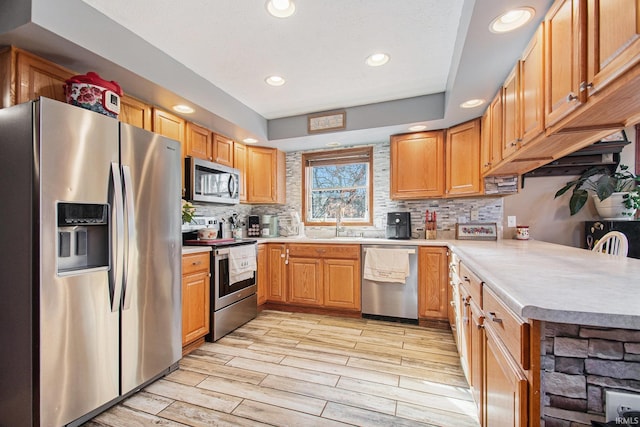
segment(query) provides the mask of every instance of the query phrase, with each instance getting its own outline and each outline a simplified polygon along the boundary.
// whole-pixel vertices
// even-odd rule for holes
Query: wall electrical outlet
[[[477,209],[471,209],[470,214],[470,220],[473,221],[478,221],[479,219],[479,210]]]
[[[510,227],[517,227],[516,216],[508,216],[507,219],[507,226]]]
[[[609,390],[605,390],[606,422],[615,421],[621,417],[624,412],[632,411],[640,411],[640,394],[625,393]]]

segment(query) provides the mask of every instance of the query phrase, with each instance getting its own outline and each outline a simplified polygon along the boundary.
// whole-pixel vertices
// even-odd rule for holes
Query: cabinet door
[[[392,199],[419,199],[429,197],[438,197],[444,195],[444,131],[439,131],[392,136],[391,141],[390,153],[391,161],[391,183],[390,194]]]
[[[489,107],[491,111],[490,115],[491,117],[491,168],[496,167],[502,160],[502,151],[504,136],[503,118],[504,114],[503,101],[502,102],[503,94],[503,90],[501,88]]]
[[[182,318],[183,346],[209,333],[209,317],[210,319],[209,306],[210,280],[208,272],[199,272],[183,276],[182,288]]]
[[[586,78],[586,68],[584,64],[586,53],[586,3],[582,0],[563,0],[555,2],[545,18],[545,46],[546,50],[545,81],[545,122],[547,127],[552,126],[578,107],[586,99],[585,94],[580,92],[580,85]]]
[[[506,158],[517,151],[521,139],[520,120],[519,116],[520,106],[519,76],[520,74],[520,62],[519,60],[505,82],[503,90],[504,114],[503,120],[504,134],[502,153],[503,158]]]
[[[186,143],[185,156],[189,156],[211,161],[213,160],[213,155],[212,134],[210,130],[189,122],[186,125]]]
[[[447,248],[443,247],[420,247],[418,255],[418,312],[420,318],[447,319],[450,306],[448,296],[448,265]]]
[[[272,148],[260,147],[247,147],[247,201],[251,203],[284,203],[285,188],[285,158],[284,153]]]
[[[469,307],[470,319],[470,326],[469,355],[470,360],[469,365],[470,372],[469,381],[473,397],[478,409],[478,419],[482,421],[483,417],[482,408],[483,410],[482,399],[484,359],[484,317],[480,308],[472,301]]]
[[[186,190],[184,180],[184,174],[185,140],[186,121],[179,117],[154,107],[152,111],[153,115],[152,127],[154,132],[172,139],[179,141],[181,145],[182,161],[182,194],[184,197]]]
[[[323,273],[320,259],[316,258],[306,258],[290,257],[288,265],[288,302],[298,304],[321,306],[323,303]]]
[[[458,287],[459,294],[458,313],[459,313],[458,332],[459,341],[458,344],[458,349],[463,370],[467,381],[470,382],[470,344],[471,334],[470,301],[470,297],[463,285]]]
[[[527,379],[516,366],[489,327],[485,327],[484,353],[485,357],[484,376],[483,410],[484,418],[483,426],[511,426],[516,427],[527,426]]]
[[[246,158],[247,156],[246,151],[246,146],[240,143],[234,142],[234,168],[239,169],[239,198],[240,202],[247,201],[247,175]]]
[[[214,134],[213,139],[214,150],[213,151],[214,162],[228,166],[233,168],[234,159],[233,157],[234,153],[233,140],[230,139],[218,134]]]
[[[269,276],[268,271],[269,264],[268,260],[267,249],[267,244],[259,244],[257,247],[257,304],[261,305],[265,303],[267,299],[267,293]]]
[[[287,271],[285,261],[286,254],[285,249],[285,245],[279,244],[268,244],[267,247],[268,269],[268,278],[266,290],[266,300],[276,302],[286,302],[286,275]]]
[[[482,175],[486,174],[491,168],[491,110],[490,105],[486,110],[481,119],[481,156],[481,166],[480,171]]]
[[[16,103],[20,104],[30,100],[34,100],[41,96],[64,102],[66,101],[64,90],[66,80],[76,74],[73,72],[50,62],[27,53],[23,51],[18,50],[17,55],[17,90]]]
[[[480,121],[476,119],[451,128],[447,132],[446,157],[446,196],[452,196],[479,194],[480,190]]]
[[[151,106],[141,101],[127,95],[123,95],[121,98],[120,112],[118,117],[120,121],[143,129],[151,131],[152,130],[151,117]]]
[[[544,97],[543,77],[544,73],[543,62],[543,37],[544,21],[536,32],[533,38],[525,51],[521,61],[519,89],[520,91],[520,103],[521,107],[519,116],[521,119],[521,145],[524,145],[544,131]]]
[[[331,259],[323,259],[324,295],[324,306],[334,308],[360,310],[361,306],[360,289],[361,291],[360,278],[360,260]]]
[[[589,94],[594,94],[640,61],[640,0],[618,0],[614,1],[588,0],[588,33],[589,37],[588,70]]]

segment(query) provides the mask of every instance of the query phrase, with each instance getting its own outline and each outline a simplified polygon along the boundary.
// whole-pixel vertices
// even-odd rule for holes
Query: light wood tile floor
[[[371,426],[407,426],[478,427],[476,410],[462,372],[451,331],[381,321],[273,311],[263,311],[253,320],[215,343],[207,343],[180,361],[180,369],[148,386],[143,390],[85,424],[89,427],[102,426],[125,427],[154,425],[169,426],[335,426],[344,425]]]

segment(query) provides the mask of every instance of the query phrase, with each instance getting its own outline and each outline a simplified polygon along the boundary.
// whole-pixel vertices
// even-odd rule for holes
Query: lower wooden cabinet
[[[204,336],[210,332],[210,255],[207,251],[203,253],[185,254],[182,258],[182,337],[183,354],[186,354],[204,342]]]
[[[286,245],[282,244],[268,243],[267,248],[268,280],[266,286],[266,301],[271,302],[286,302],[286,283],[287,271],[285,261],[286,263]]]
[[[447,319],[450,305],[448,295],[448,251],[446,247],[420,247],[418,250],[418,314],[420,318]]]
[[[267,244],[257,244],[257,276],[256,280],[257,290],[257,302],[258,306],[259,306],[265,303],[267,299],[267,286],[269,278],[268,273],[268,265],[267,248]]]
[[[357,259],[323,259],[324,299],[324,306],[332,308],[355,310],[359,311],[361,308],[361,282],[360,263],[359,254]]]
[[[483,378],[484,382],[483,397],[483,426],[497,426],[514,427],[527,426],[527,388],[528,384],[526,378],[510,356],[506,349],[501,343],[490,327],[486,327],[484,345],[484,373]]]
[[[258,252],[258,297],[259,301],[305,306],[357,311],[361,309],[360,284],[360,246],[344,244],[336,245],[296,244],[286,244],[269,243],[265,245],[265,254],[261,257],[260,246]],[[264,285],[260,284],[262,277],[264,271]],[[264,289],[264,300],[261,296],[261,289]]]
[[[315,258],[292,257],[289,258],[288,269],[288,302],[296,304],[319,306],[323,306],[323,277],[322,260]]]

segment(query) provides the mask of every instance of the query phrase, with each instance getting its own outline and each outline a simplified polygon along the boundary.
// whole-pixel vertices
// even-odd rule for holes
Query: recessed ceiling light
[[[535,10],[528,7],[524,7],[511,10],[501,15],[492,21],[489,28],[493,33],[502,33],[511,31],[521,27],[531,20],[535,14]]]
[[[258,142],[258,140],[254,138],[247,138],[243,139],[243,142],[249,144],[253,144]]]
[[[471,99],[460,104],[460,107],[465,108],[474,108],[484,104],[486,100],[482,99]]]
[[[274,75],[266,78],[265,81],[268,84],[272,86],[281,86],[285,84],[285,79],[280,76]]]
[[[336,147],[341,145],[341,143],[337,141],[333,141],[326,144],[326,145],[330,147]]]
[[[424,125],[416,125],[408,128],[408,130],[413,131],[421,131],[426,129],[428,127]]]
[[[189,114],[193,113],[195,111],[194,108],[191,107],[186,105],[180,104],[172,106],[174,107],[171,108],[178,113]]]
[[[373,67],[380,66],[386,64],[389,60],[390,59],[389,55],[388,55],[384,53],[375,53],[366,58],[366,64]]]
[[[285,18],[291,16],[295,11],[295,3],[291,0],[268,0],[266,3],[266,7],[268,11],[272,16],[280,18]]]

